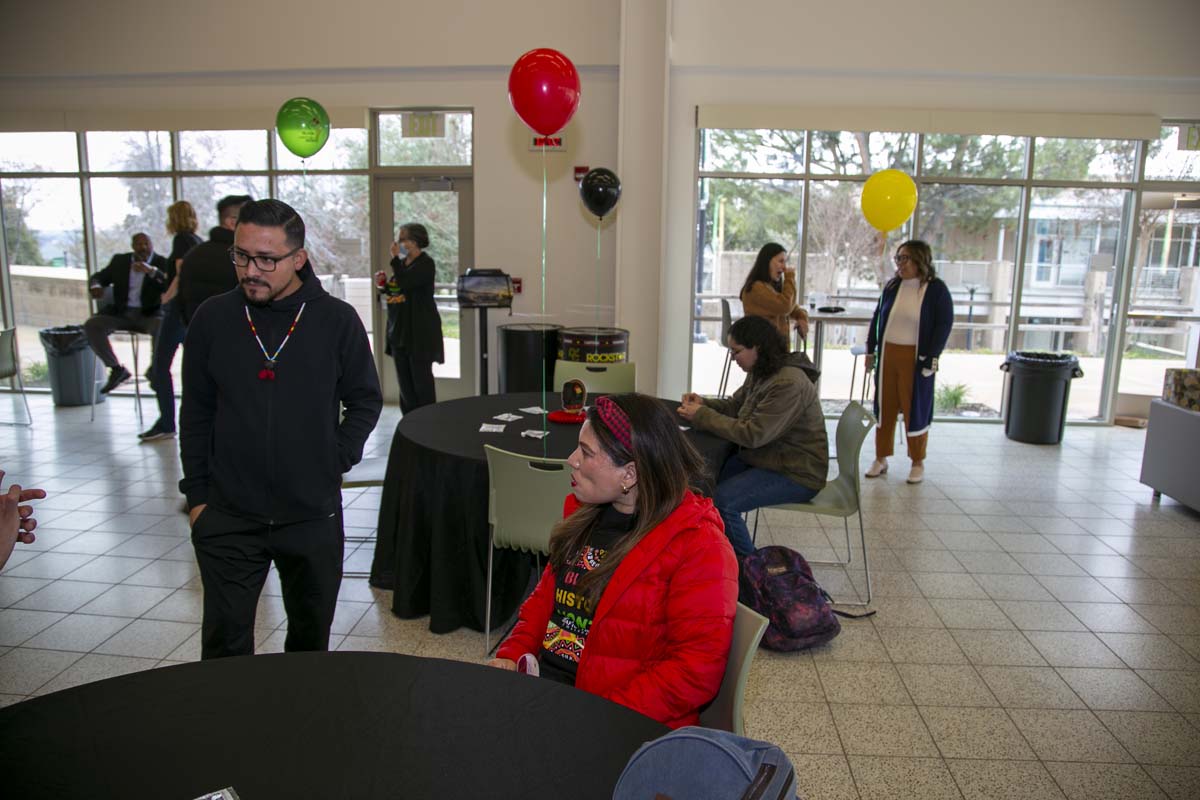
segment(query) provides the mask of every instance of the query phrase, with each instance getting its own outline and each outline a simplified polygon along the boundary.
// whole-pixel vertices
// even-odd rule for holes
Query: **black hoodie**
[[[328,516],[339,511],[341,475],[361,459],[363,447],[381,412],[382,397],[368,337],[354,308],[326,293],[308,264],[298,273],[303,281],[297,292],[261,307],[247,306],[241,287],[211,298],[193,315],[185,341],[182,374],[183,397],[180,416],[180,446],[184,477],[179,484],[191,507],[206,503],[228,513],[263,523],[286,523]],[[303,312],[278,360],[273,381],[260,378],[265,359],[245,317],[247,308],[265,348],[274,354],[303,304]]]

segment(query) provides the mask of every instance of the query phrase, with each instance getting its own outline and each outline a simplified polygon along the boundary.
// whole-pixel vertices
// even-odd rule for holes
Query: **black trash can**
[[[90,404],[94,395],[96,402],[104,402],[105,396],[97,391],[106,378],[99,360],[89,346],[86,334],[82,326],[73,325],[39,330],[39,335],[46,353],[49,379],[53,401],[56,406],[77,406]]]
[[[518,323],[498,326],[499,359],[498,380],[500,393],[541,391],[542,387],[542,372],[544,364],[546,389],[553,391],[553,374],[558,342],[558,335],[561,325],[537,323]]]
[[[1068,353],[1013,351],[999,368],[1009,374],[1005,406],[1005,432],[1007,437],[1016,441],[1035,444],[1058,444],[1062,442],[1067,414],[1070,380],[1084,376],[1077,357]]]

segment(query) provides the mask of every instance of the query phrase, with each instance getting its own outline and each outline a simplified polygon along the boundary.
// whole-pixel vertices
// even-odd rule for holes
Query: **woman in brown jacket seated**
[[[780,333],[785,342],[790,342],[789,320],[793,323],[802,340],[808,333],[808,315],[797,303],[796,271],[787,267],[787,252],[782,245],[772,242],[762,247],[740,293],[745,315],[767,318]]]
[[[698,429],[708,431],[739,445],[739,451],[727,461],[720,475],[713,500],[725,524],[725,532],[738,556],[754,553],[754,546],[742,514],[755,508],[782,503],[810,502],[825,485],[828,471],[828,444],[824,417],[817,391],[804,368],[811,363],[799,353],[789,353],[782,337],[770,322],[758,316],[747,316],[732,324],[727,342],[733,359],[748,375],[747,382],[728,399],[703,398],[694,392],[685,395],[678,412]]]

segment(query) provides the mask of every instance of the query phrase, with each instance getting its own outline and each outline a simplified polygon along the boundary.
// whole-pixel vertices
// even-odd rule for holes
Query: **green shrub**
[[[48,381],[48,367],[46,363],[38,361],[30,364],[22,371],[22,379],[27,384],[39,384]]]
[[[935,408],[940,413],[949,413],[958,409],[965,401],[969,392],[967,385],[963,384],[938,386],[935,391]]]

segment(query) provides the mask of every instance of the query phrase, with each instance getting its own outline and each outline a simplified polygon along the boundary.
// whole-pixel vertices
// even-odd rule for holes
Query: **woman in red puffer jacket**
[[[719,515],[710,502],[689,490],[690,479],[702,469],[700,457],[682,435],[672,414],[655,398],[628,394],[599,398],[580,431],[578,449],[567,459],[572,471],[573,494],[567,498],[564,517],[552,534],[549,562],[532,596],[521,607],[518,624],[490,664],[511,670],[526,653],[537,659],[539,674],[615,701],[674,728],[697,724],[699,710],[716,696],[726,667],[736,609],[738,567]]]

